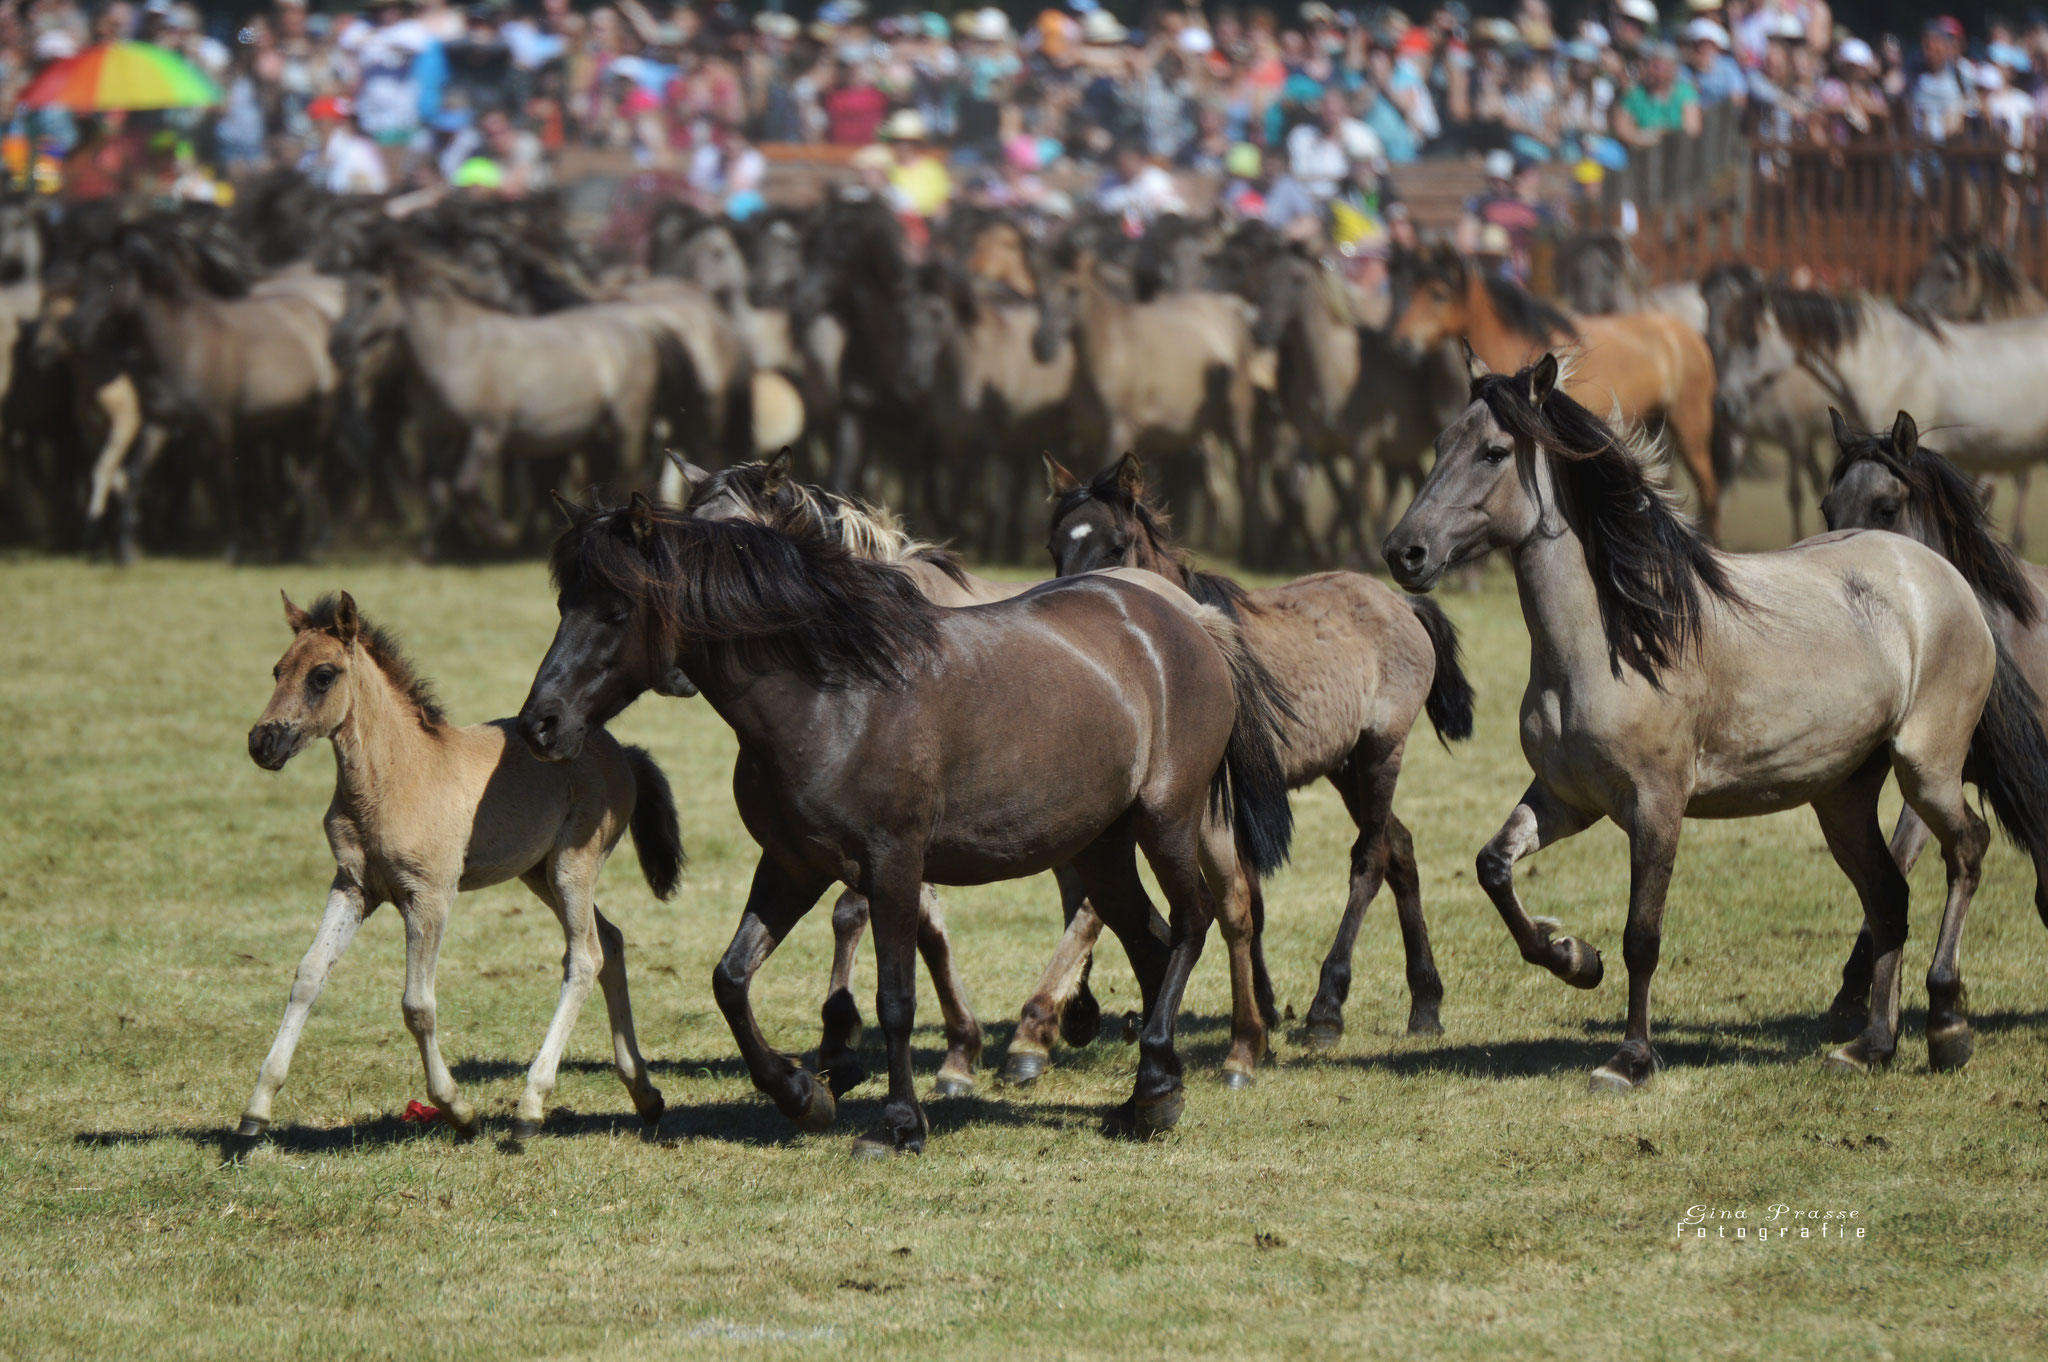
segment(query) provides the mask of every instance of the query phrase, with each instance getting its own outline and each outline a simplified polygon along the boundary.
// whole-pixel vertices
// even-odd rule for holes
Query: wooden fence
[[[1637,228],[1632,245],[1656,282],[1692,279],[1717,262],[1739,259],[1808,287],[1902,295],[1942,233],[1977,230],[2012,253],[2035,283],[2048,283],[2048,200],[2039,162],[1994,140],[1972,140],[1938,144],[1921,141],[1855,143],[1839,146],[1742,142],[1741,163],[1717,183],[1702,181],[1688,193],[1658,194],[1653,181],[1642,181],[1644,197],[1630,199]],[[1596,226],[1620,227],[1629,214],[1611,190],[1588,216]],[[1682,146],[1668,160],[1676,163],[1686,154]]]

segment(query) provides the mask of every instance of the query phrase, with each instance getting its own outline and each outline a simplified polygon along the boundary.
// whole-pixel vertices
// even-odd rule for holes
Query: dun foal
[[[273,772],[320,738],[332,740],[338,767],[336,790],[324,822],[337,865],[322,923],[299,968],[279,1029],[237,1133],[247,1140],[264,1132],[303,1027],[331,969],[368,915],[384,902],[394,902],[405,923],[407,948],[404,1017],[420,1048],[430,1094],[447,1122],[465,1138],[478,1132],[478,1117],[459,1092],[437,1046],[434,986],[438,950],[454,895],[518,877],[556,913],[565,933],[564,976],[558,1006],[517,1108],[511,1133],[522,1138],[537,1132],[566,1043],[594,979],[606,995],[617,1068],[643,1121],[656,1124],[665,1108],[635,1042],[621,933],[594,905],[594,888],[607,858],[630,824],[648,886],[664,900],[674,893],[684,856],[668,782],[648,754],[594,730],[576,760],[550,763],[535,759],[504,722],[454,727],[388,634],[368,624],[347,592],[320,599],[309,612],[283,602],[294,640],[274,669],[277,689],[247,739],[256,764]]]

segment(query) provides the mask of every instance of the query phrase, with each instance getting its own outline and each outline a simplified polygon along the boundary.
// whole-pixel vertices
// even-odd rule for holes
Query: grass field
[[[928,1152],[876,1165],[846,1157],[880,1106],[878,1082],[852,1095],[833,1134],[798,1137],[750,1087],[708,989],[754,859],[728,793],[732,736],[702,702],[644,700],[614,727],[654,751],[675,782],[693,865],[677,901],[655,905],[622,847],[599,899],[625,930],[642,1037],[670,1107],[657,1139],[644,1140],[608,1064],[601,1005],[593,998],[572,1044],[550,1133],[516,1150],[399,1120],[425,1087],[398,1009],[403,938],[393,913],[373,917],[316,1009],[266,1144],[239,1164],[223,1156],[332,871],[318,823],[333,777],[324,747],[273,776],[250,764],[242,742],[287,636],[275,597],[348,585],[370,615],[399,629],[462,720],[514,709],[552,632],[553,604],[538,564],[468,571],[382,564],[258,570],[157,562],[126,573],[69,562],[0,561],[0,1316],[0,1354],[24,1357],[1308,1356],[2040,1358],[2048,1348],[2048,956],[2021,858],[1997,847],[1964,954],[1980,1045],[1963,1075],[1930,1075],[1918,1027],[1940,864],[1917,872],[1907,1039],[1894,1072],[1864,1081],[1824,1075],[1819,1020],[1859,917],[1808,813],[1687,829],[1653,1009],[1667,1073],[1629,1098],[1588,1096],[1584,1077],[1616,1044],[1623,1014],[1624,839],[1608,826],[1538,856],[1524,881],[1530,902],[1610,954],[1607,984],[1583,994],[1522,963],[1472,878],[1473,856],[1527,781],[1512,722],[1526,667],[1526,635],[1504,576],[1444,602],[1464,631],[1481,698],[1478,737],[1453,755],[1418,740],[1397,807],[1415,831],[1446,997],[1442,1039],[1408,1040],[1397,933],[1384,899],[1367,919],[1345,1044],[1322,1056],[1283,1033],[1256,1089],[1231,1094],[1213,1080],[1226,1041],[1227,975],[1214,942],[1188,996],[1189,1114],[1172,1136],[1147,1146],[1104,1140],[1100,1117],[1127,1094],[1136,1055],[1115,1026],[1032,1089],[932,1102]],[[561,939],[547,911],[515,885],[460,900],[440,969],[441,1041],[468,1096],[501,1129],[554,1002]],[[1056,898],[1047,879],[946,894],[964,970],[998,1062],[1014,1011],[1057,934]],[[1302,792],[1294,863],[1271,885],[1269,953],[1282,1002],[1303,1013],[1340,904],[1349,825],[1332,792]],[[814,1046],[830,935],[816,913],[764,970],[756,1002],[785,1049]],[[1864,1238],[1752,1237],[1771,1207],[1850,1213]],[[1674,1235],[1691,1206],[1746,1211],[1722,1239]],[[1096,976],[1111,1015],[1136,996],[1114,951]],[[941,1049],[931,995],[920,987],[920,1063],[928,1076]]]

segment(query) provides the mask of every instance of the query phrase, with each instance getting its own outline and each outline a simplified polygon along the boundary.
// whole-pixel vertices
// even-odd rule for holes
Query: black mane
[[[388,680],[417,710],[423,727],[432,731],[446,725],[446,715],[428,680],[418,674],[411,661],[403,652],[395,636],[359,613],[357,640]],[[339,602],[339,594],[329,593],[316,600],[307,612],[309,628],[332,630],[335,626]]]
[[[867,562],[822,539],[799,538],[743,521],[706,521],[673,508],[640,505],[597,512],[566,529],[551,549],[551,577],[562,592],[594,590],[646,601],[668,652],[699,643],[734,643],[744,666],[791,669],[818,686],[893,685],[927,663],[937,645],[936,612],[905,574],[884,564]]]
[[[1226,575],[1194,568],[1189,553],[1171,543],[1171,522],[1168,513],[1149,504],[1142,495],[1133,495],[1120,478],[1122,462],[1096,475],[1090,482],[1068,489],[1055,502],[1051,523],[1055,527],[1091,500],[1105,504],[1138,529],[1156,555],[1180,568],[1183,586],[1197,602],[1218,608],[1235,620],[1252,608],[1246,588]]]
[[[1742,346],[1754,346],[1759,339],[1761,319],[1767,311],[1773,316],[1790,344],[1801,353],[1817,353],[1832,357],[1860,334],[1868,313],[1860,303],[1816,291],[1795,289],[1772,282],[1759,281],[1734,293],[1727,314],[1731,337]]]
[[[963,589],[969,585],[969,576],[961,556],[943,545],[919,541],[901,530],[895,516],[816,484],[799,483],[769,461],[754,460],[720,469],[700,484],[689,498],[689,507],[706,504],[725,494],[756,511],[763,524],[790,536],[824,538],[852,551],[862,540],[879,548],[885,538],[903,547],[890,549],[902,558],[884,558],[872,553],[855,553],[875,561],[916,561],[933,566]],[[848,522],[857,518],[864,523],[851,527]]]
[[[1515,331],[1547,342],[1562,339],[1576,340],[1580,337],[1575,323],[1569,315],[1503,276],[1483,272],[1481,278],[1495,309],[1506,324]]]
[[[1982,311],[1985,316],[2005,315],[2004,310],[2027,296],[2032,289],[2015,260],[2007,253],[1979,235],[1961,236],[1950,235],[1937,240],[1934,255],[1949,254],[1961,264],[1975,269],[1982,300]]]
[[[1617,433],[1562,391],[1553,391],[1539,407],[1529,399],[1531,368],[1512,377],[1488,374],[1473,383],[1473,392],[1505,430],[1548,453],[1594,582],[1614,676],[1620,678],[1626,665],[1661,690],[1661,673],[1698,643],[1708,595],[1736,607],[1745,604],[1727,576],[1724,562],[1701,535],[1666,503],[1664,491]]]
[[[1841,448],[1829,485],[1838,486],[1856,464],[1867,461],[1880,464],[1908,488],[1914,501],[1927,512],[1940,534],[1943,553],[1982,598],[2002,604],[2021,624],[2033,624],[2041,618],[2040,606],[2013,550],[1995,537],[1989,512],[1974,481],[1938,452],[1918,444],[1909,458],[1901,459],[1894,448],[1891,431],[1858,434]]]

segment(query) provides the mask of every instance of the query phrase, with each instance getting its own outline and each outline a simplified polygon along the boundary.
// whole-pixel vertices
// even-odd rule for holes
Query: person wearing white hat
[[[1613,32],[1616,47],[1631,54],[1647,40],[1660,24],[1660,16],[1656,4],[1651,0],[1615,0]]]
[[[1688,75],[1703,107],[1731,103],[1740,109],[1747,101],[1747,76],[1731,54],[1732,41],[1726,28],[1712,18],[1696,17],[1686,27]]]
[[[1287,136],[1286,145],[1290,175],[1318,200],[1329,200],[1346,177],[1352,160],[1376,161],[1384,154],[1379,137],[1363,123],[1352,116],[1342,94],[1333,90],[1323,96],[1316,121],[1299,123]]]

